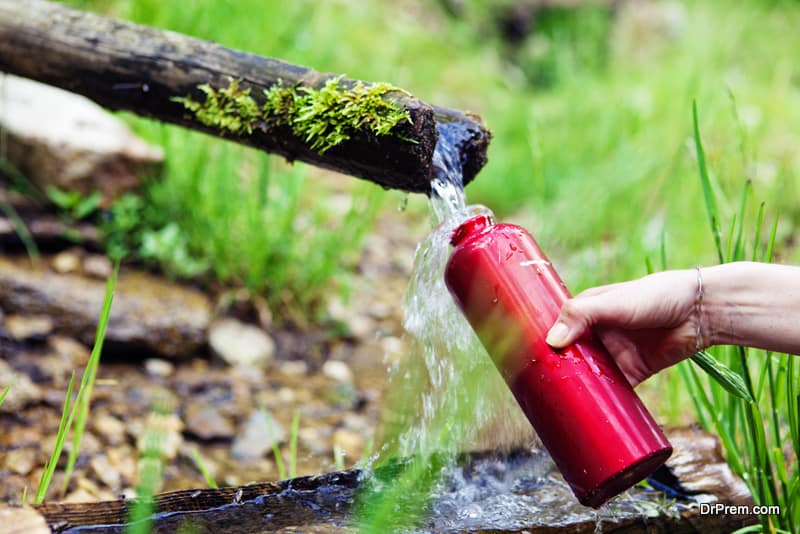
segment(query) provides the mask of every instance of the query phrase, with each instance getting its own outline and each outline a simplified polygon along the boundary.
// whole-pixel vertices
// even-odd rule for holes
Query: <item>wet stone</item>
[[[366,441],[362,435],[351,430],[340,428],[333,432],[332,439],[333,446],[343,451],[348,459],[353,461],[359,458],[363,453]]]
[[[185,431],[203,440],[222,439],[230,439],[234,437],[235,433],[235,429],[230,418],[223,416],[217,408],[213,406],[197,403],[190,402],[185,411]]]
[[[270,364],[274,356],[275,350],[275,344],[271,337],[260,328],[242,322],[232,318],[223,318],[213,323],[209,329],[208,342],[213,352],[229,365],[235,366],[239,365],[252,366],[264,368]]]
[[[269,414],[257,410],[250,413],[244,424],[241,432],[237,435],[232,447],[231,454],[234,458],[242,460],[254,460],[262,457],[271,450],[274,442],[281,443],[286,441],[286,429]]]

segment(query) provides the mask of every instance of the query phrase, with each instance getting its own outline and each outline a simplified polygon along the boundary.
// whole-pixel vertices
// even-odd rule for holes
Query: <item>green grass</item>
[[[72,399],[75,380],[74,370],[69,382],[55,443],[49,459],[46,463],[35,494],[34,503],[39,504],[43,502],[47,493],[69,432],[73,432],[73,439],[65,470],[62,492],[66,492],[72,472],[78,457],[80,445],[88,421],[92,390],[96,377],[106,329],[110,315],[111,307],[120,265],[116,262],[112,275],[107,281],[103,303],[99,316],[94,345],[89,359],[83,373],[76,397]]]
[[[1,407],[10,390],[10,386],[6,386],[0,394],[0,405]]]
[[[193,451],[193,458],[206,483],[209,488],[219,488],[215,480],[209,471],[200,453],[196,447]]]
[[[760,531],[796,533],[800,523],[800,471],[796,464],[800,454],[800,375],[796,356],[775,354],[768,351],[726,346],[713,348],[708,351],[743,377],[747,395],[735,395],[718,382],[703,379],[692,366],[682,363],[679,370],[691,394],[698,418],[705,427],[718,435],[722,442],[726,458],[733,471],[745,481],[757,505],[779,505],[780,515],[759,515]],[[715,249],[721,262],[748,260],[772,261],[778,217],[765,239],[762,235],[765,211],[763,202],[759,207],[749,243],[745,225],[751,183],[745,182],[739,212],[733,217],[726,241],[721,238],[721,217],[710,181],[695,107],[694,111],[695,137],[698,165]]]

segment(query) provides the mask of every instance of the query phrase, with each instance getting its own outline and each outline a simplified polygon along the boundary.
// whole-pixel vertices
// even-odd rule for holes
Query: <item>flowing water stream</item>
[[[545,452],[537,444],[530,425],[477,337],[455,304],[444,283],[444,269],[451,251],[449,240],[454,229],[475,214],[492,214],[486,207],[466,204],[456,149],[439,144],[434,160],[439,172],[432,185],[431,204],[436,227],[417,248],[411,277],[403,300],[404,326],[412,342],[407,361],[391,369],[388,425],[392,454],[407,457],[443,453],[451,459],[439,473],[438,482],[432,485],[423,530],[515,529],[539,526],[561,526],[595,520],[598,532],[603,522],[676,512],[663,505],[664,499],[642,489],[630,490],[596,511],[579,504]],[[492,449],[495,453],[465,467],[454,460],[460,452]]]

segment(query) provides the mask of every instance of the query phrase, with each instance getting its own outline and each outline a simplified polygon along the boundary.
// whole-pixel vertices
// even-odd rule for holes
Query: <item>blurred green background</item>
[[[736,212],[744,181],[753,181],[752,214],[764,200],[769,215],[781,211],[778,258],[789,261],[795,256],[791,237],[800,213],[797,207],[800,124],[800,67],[794,58],[800,45],[800,2],[785,0],[710,0],[702,2],[616,2],[614,9],[599,1],[583,7],[531,9],[537,2],[521,0],[274,1],[252,0],[68,0],[71,5],[220,42],[225,45],[365,80],[391,82],[434,104],[477,112],[494,132],[487,166],[467,189],[468,202],[488,205],[501,218],[523,224],[535,235],[574,290],[645,274],[645,257],[659,258],[663,244],[671,268],[714,263],[715,254],[704,213],[691,136],[691,102],[697,99],[702,133],[723,215]],[[165,178],[148,186],[143,199],[128,199],[117,208],[109,230],[114,247],[158,262],[178,277],[210,274],[213,279],[246,286],[292,316],[314,320],[330,291],[342,291],[363,237],[380,210],[395,210],[404,195],[300,165],[288,166],[280,160],[203,135],[130,117],[137,132],[165,147],[168,160]],[[423,196],[409,201],[409,220],[427,210]]]

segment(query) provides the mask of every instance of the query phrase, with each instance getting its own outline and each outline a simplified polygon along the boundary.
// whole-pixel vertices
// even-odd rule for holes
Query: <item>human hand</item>
[[[572,343],[592,329],[600,339],[633,387],[657,372],[694,354],[697,349],[697,306],[698,276],[695,270],[677,270],[653,274],[637,280],[592,288],[565,302],[557,320],[549,332],[546,341],[555,348],[562,348]]]

